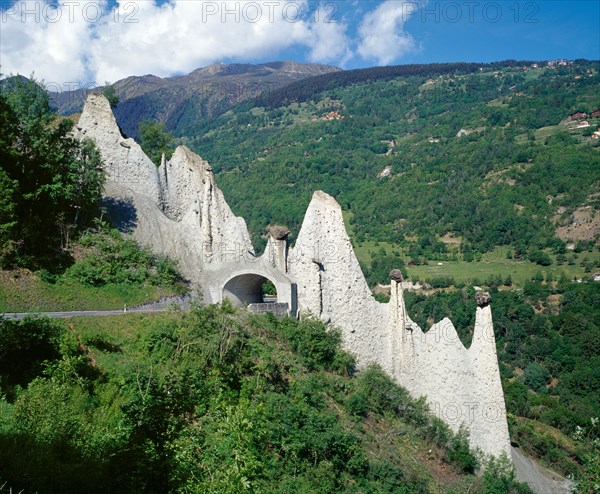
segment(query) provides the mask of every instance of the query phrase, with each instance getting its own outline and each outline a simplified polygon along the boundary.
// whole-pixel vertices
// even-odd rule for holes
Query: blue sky
[[[436,0],[160,0],[19,0],[1,2],[0,49],[0,72],[34,74],[48,83],[89,85],[117,80],[130,75],[154,74],[162,77],[184,73],[217,62],[241,62],[248,63],[281,60],[332,64],[346,69],[393,64],[465,61],[486,62],[509,59],[540,60],[562,58],[600,59],[600,0],[540,0],[536,1]]]
[[[600,60],[600,0],[580,0],[564,1],[556,0],[524,1],[463,1],[431,0],[427,2],[419,1],[408,2],[418,10],[409,17],[402,28],[416,40],[416,49],[403,55],[396,63],[428,63],[461,61],[488,62],[508,59],[541,60],[560,58],[574,59],[579,58]],[[336,2],[337,10],[334,19],[348,22],[353,38],[357,37],[356,29],[360,22],[363,13],[373,9],[380,1]],[[369,65],[369,60],[353,59],[345,68],[357,68]]]

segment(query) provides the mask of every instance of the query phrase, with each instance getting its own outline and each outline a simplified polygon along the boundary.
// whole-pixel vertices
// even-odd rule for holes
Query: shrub
[[[545,386],[549,381],[551,377],[550,372],[543,366],[534,362],[528,365],[525,369],[524,374],[524,383],[530,388],[535,391],[540,391],[543,387],[545,390]]]
[[[493,458],[489,459],[485,466],[482,481],[483,484],[481,492],[488,494],[532,494],[531,489],[525,484],[518,483],[515,479],[515,473],[511,461],[504,455],[497,459]]]
[[[345,373],[351,373],[354,366],[354,359],[341,350],[341,332],[337,329],[327,329],[321,321],[313,318],[302,319],[299,323],[289,319],[284,319],[278,324],[278,328],[290,343],[293,350],[297,352],[303,357],[305,365],[312,370],[322,368],[329,370],[334,370]]]
[[[60,340],[65,328],[61,324],[46,318],[27,318],[21,321],[17,321],[0,318],[0,375],[2,375],[2,390],[12,397],[13,387],[17,385],[23,386],[42,373],[46,362],[60,358]]]
[[[369,367],[357,376],[356,389],[355,393],[349,397],[349,402],[347,404],[351,413],[362,415],[366,415],[366,411],[378,414],[389,412],[396,414],[401,410],[408,411],[411,400],[405,390],[397,385],[378,367],[373,365]]]
[[[539,250],[534,250],[529,253],[528,257],[530,261],[542,266],[548,266],[552,264],[552,261],[549,255],[543,251]]]
[[[447,288],[452,286],[455,282],[454,278],[450,276],[446,277],[440,277],[430,278],[425,281],[429,284],[433,288]]]
[[[84,284],[92,286],[103,286],[109,284],[125,284],[140,285],[146,283],[154,285],[175,284],[182,279],[176,269],[176,262],[164,256],[155,255],[147,249],[140,247],[135,240],[128,238],[123,238],[117,230],[110,230],[99,233],[84,235],[81,240],[82,245],[90,248],[91,252],[68,269],[63,276],[65,280],[72,279]]]
[[[446,453],[446,460],[450,463],[458,467],[462,471],[468,473],[474,473],[479,466],[477,459],[471,451],[469,447],[468,433],[466,429],[461,428],[458,434],[455,435],[451,440]]]

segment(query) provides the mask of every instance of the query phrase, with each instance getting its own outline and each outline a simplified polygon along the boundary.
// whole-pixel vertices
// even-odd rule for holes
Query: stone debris
[[[269,231],[270,235],[276,240],[283,240],[287,238],[291,233],[289,229],[286,228],[288,227],[278,226],[274,226],[269,229]]]
[[[377,178],[381,179],[384,178],[388,178],[392,176],[392,167],[390,166],[386,166],[377,176]]]

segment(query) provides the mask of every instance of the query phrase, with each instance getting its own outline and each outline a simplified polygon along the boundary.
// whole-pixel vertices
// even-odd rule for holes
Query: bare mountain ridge
[[[151,119],[162,122],[177,135],[190,134],[205,119],[221,114],[236,104],[252,99],[264,92],[278,89],[296,81],[310,77],[342,70],[332,66],[316,64],[306,64],[284,61],[259,64],[226,64],[218,63],[197,69],[186,75],[162,78],[154,75],[132,76],[116,82],[115,86],[121,102],[115,109],[115,113],[121,127],[126,134],[136,136],[139,124],[142,120]],[[90,90],[80,89],[51,94],[52,101],[59,114],[66,115],[80,112],[86,97]]]

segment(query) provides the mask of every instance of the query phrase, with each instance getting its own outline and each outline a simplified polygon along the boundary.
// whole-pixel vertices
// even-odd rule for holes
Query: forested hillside
[[[591,280],[600,263],[598,254],[599,142],[592,134],[599,126],[598,64],[581,61],[557,68],[515,65],[390,68],[326,75],[292,88],[299,102],[290,102],[291,91],[274,92],[206,124],[200,136],[183,139],[212,161],[232,209],[248,219],[256,241],[268,224],[286,224],[296,232],[313,189],[334,193],[343,206],[348,228],[371,285],[387,280],[390,269],[403,266],[414,282],[422,269],[463,269],[471,283],[447,275],[428,280],[433,290],[406,294],[408,313],[424,328],[449,315],[466,345],[470,345],[475,308],[473,283],[490,288],[501,371],[512,441],[547,465],[576,479],[581,493],[594,493],[600,480],[598,411],[600,374],[600,283]],[[316,321],[254,317],[227,304],[159,315],[59,322],[36,318],[17,323],[0,317],[0,490],[88,492],[429,492],[505,494],[529,491],[514,483],[506,462],[487,464],[482,478],[472,475],[480,461],[467,448],[464,433],[456,436],[375,367],[356,373],[353,358],[341,350],[339,332]],[[16,79],[0,93],[0,267],[0,311],[119,307],[187,290],[171,260],[155,255],[106,225],[100,200],[103,181],[100,156],[92,142],[71,139],[72,122],[52,114],[47,94],[33,81]],[[474,276],[500,252],[510,271],[476,280]],[[515,287],[512,269],[526,262],[531,273]],[[570,280],[572,273],[586,275],[578,284]]]
[[[599,140],[591,137],[600,124],[599,115],[560,123],[578,110],[590,114],[600,107],[598,63],[579,61],[565,66],[506,63],[488,66],[452,65],[400,71],[400,76],[390,70],[350,71],[309,79],[241,106],[207,124],[200,135],[182,139],[219,171],[218,180],[236,213],[246,217],[256,241],[267,224],[286,224],[296,233],[313,189],[322,189],[335,196],[350,215],[354,240],[358,243],[369,240],[428,246],[430,253],[447,248],[435,242],[448,233],[459,240],[461,253],[488,251],[499,245],[511,246],[519,257],[548,247],[561,251],[564,245],[556,235],[558,226],[568,230],[583,205],[597,211],[600,174]],[[583,240],[594,240],[594,232],[589,233]],[[589,126],[579,127],[584,119]]]
[[[470,345],[475,310],[471,285],[487,286],[492,292],[496,334],[512,439],[523,449],[557,471],[589,481],[580,492],[593,492],[600,477],[597,405],[599,401],[598,283],[591,282],[591,274],[599,269],[600,147],[596,132],[600,127],[599,63],[578,61],[563,65],[506,62],[489,66],[456,66],[441,68],[377,69],[325,75],[294,84],[234,109],[205,127],[203,134],[185,140],[219,170],[218,180],[236,212],[247,219],[257,244],[267,224],[285,224],[297,233],[312,191],[320,188],[335,196],[343,207],[351,237],[371,286],[387,282],[389,270],[403,265],[413,281],[425,279],[438,293],[407,294],[408,312],[425,328],[447,316],[454,321],[465,344]],[[573,284],[571,278],[589,277],[587,283]],[[385,290],[376,296],[386,301]]]

